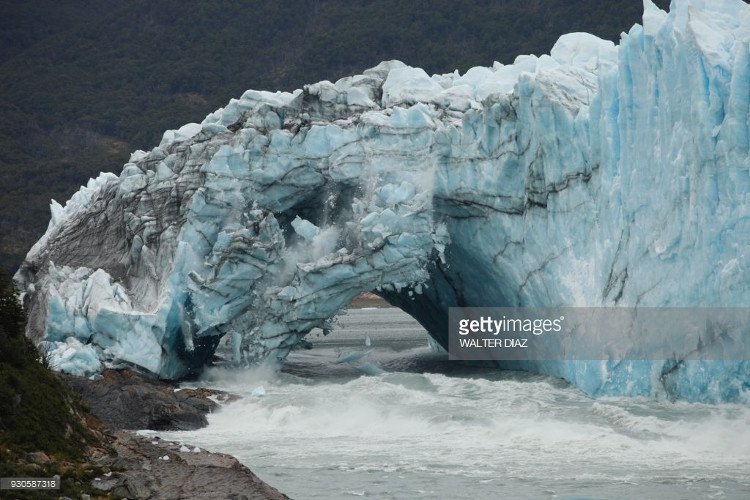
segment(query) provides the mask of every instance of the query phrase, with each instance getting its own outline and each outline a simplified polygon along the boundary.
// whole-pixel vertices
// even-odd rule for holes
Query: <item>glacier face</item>
[[[311,328],[322,327],[359,292],[374,290],[418,319],[439,342],[446,346],[448,306],[746,306],[750,301],[750,138],[750,9],[739,0],[675,0],[668,14],[644,0],[643,26],[635,25],[618,46],[583,33],[562,36],[548,56],[519,56],[513,64],[431,76],[394,60],[335,83],[322,81],[291,93],[249,91],[198,123],[167,132],[157,149],[134,153],[120,175],[101,174],[62,206],[54,202],[49,230],[31,250],[15,278],[29,313],[29,335],[46,343],[59,370],[98,371],[99,361],[132,363],[169,379],[200,369],[224,334],[230,336],[237,359],[282,358]],[[701,401],[748,400],[750,362],[672,362],[540,361],[505,365],[560,376],[591,394],[667,396]]]

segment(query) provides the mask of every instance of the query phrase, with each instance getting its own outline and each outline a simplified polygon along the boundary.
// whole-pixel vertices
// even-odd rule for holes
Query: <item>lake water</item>
[[[315,348],[293,352],[281,373],[263,369],[248,370],[210,369],[197,385],[210,386],[240,394],[244,398],[209,416],[209,426],[198,431],[158,433],[160,437],[234,455],[268,483],[295,499],[411,498],[750,498],[750,407],[735,405],[714,406],[620,398],[592,399],[561,381],[547,377],[467,368],[428,348],[425,332],[408,316],[397,309],[351,309],[336,331],[327,337],[314,333],[307,337]]]

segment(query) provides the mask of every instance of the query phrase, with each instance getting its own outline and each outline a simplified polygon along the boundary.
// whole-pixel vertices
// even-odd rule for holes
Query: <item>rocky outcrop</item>
[[[91,485],[103,495],[119,498],[142,499],[264,499],[279,500],[289,498],[262,481],[233,457],[225,454],[214,453],[154,438],[140,437],[124,430],[113,433],[110,452],[92,457],[92,462],[103,470],[110,470],[91,480]]]
[[[204,427],[207,423],[206,415],[218,409],[219,404],[234,401],[237,396],[221,391],[203,388],[195,389],[180,389],[176,383],[157,380],[128,370],[105,370],[100,378],[93,380],[86,378],[67,375],[62,375],[64,381],[88,406],[93,414],[101,420],[104,425],[112,429],[190,430]]]
[[[89,481],[92,488],[103,496],[112,498],[149,499],[204,498],[226,499],[283,499],[288,498],[261,480],[234,457],[160,439],[140,436],[128,430],[187,430],[200,428],[207,425],[206,415],[218,409],[222,403],[231,403],[237,396],[221,391],[206,388],[182,389],[175,383],[157,380],[131,370],[106,370],[96,380],[68,375],[61,375],[64,382],[88,407],[93,415],[99,419],[97,426],[100,445],[90,449],[86,468],[100,473]],[[46,459],[43,453],[29,456],[29,460],[38,461]]]

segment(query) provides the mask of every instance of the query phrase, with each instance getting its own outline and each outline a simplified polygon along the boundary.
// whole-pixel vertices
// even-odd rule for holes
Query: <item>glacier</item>
[[[87,375],[113,364],[132,365],[169,379],[197,372],[210,359],[220,339],[228,335],[237,361],[281,359],[313,328],[328,329],[334,316],[361,291],[374,291],[418,320],[445,347],[449,306],[538,306],[745,307],[750,301],[750,8],[739,0],[674,0],[668,14],[645,0],[643,22],[622,35],[619,46],[582,32],[562,36],[547,56],[520,56],[513,62],[435,76],[397,61],[388,61],[355,76],[312,84],[293,92],[249,91],[202,120],[165,133],[158,148],[134,153],[119,175],[104,172],[62,205],[52,201],[49,229],[30,251],[14,279],[29,315],[28,336],[48,347],[52,367]],[[750,393],[750,361],[526,361],[500,365],[561,377],[590,394],[682,398],[693,401],[747,401]]]

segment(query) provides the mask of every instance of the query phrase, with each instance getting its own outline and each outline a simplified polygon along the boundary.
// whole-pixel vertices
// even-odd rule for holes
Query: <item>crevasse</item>
[[[438,342],[446,343],[448,306],[746,306],[750,301],[750,140],[750,10],[741,0],[675,0],[668,14],[645,0],[643,22],[622,36],[619,46],[581,32],[562,36],[548,56],[519,56],[513,64],[473,68],[463,74],[432,75],[394,60],[335,83],[322,81],[291,93],[248,91],[199,123],[166,132],[158,148],[134,153],[120,175],[101,174],[62,206],[53,201],[50,228],[29,253],[15,278],[29,313],[29,336],[44,343],[57,369],[87,375],[110,363],[132,363],[168,379],[200,369],[224,334],[231,336],[237,359],[283,358],[310,329],[323,326],[359,292],[374,290],[418,319]],[[562,377],[591,394],[666,396],[704,401],[746,401],[750,382],[749,361],[676,361],[619,362],[543,361],[504,365]]]

